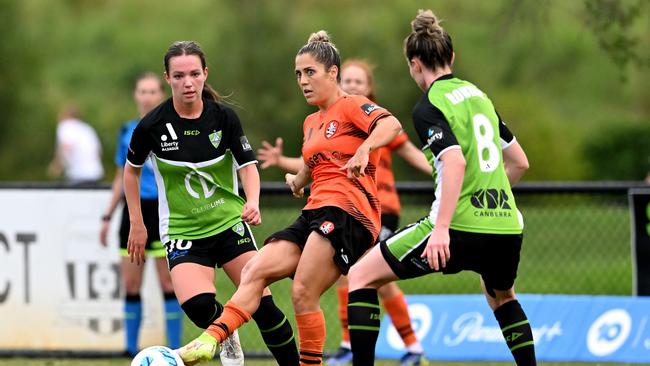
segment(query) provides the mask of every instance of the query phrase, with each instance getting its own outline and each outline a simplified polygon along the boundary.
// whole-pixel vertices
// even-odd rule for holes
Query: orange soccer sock
[[[339,316],[341,327],[341,338],[342,342],[350,343],[350,336],[348,326],[348,314],[347,310],[348,300],[348,287],[343,287],[337,288],[338,301],[339,305]]]
[[[408,305],[405,299],[404,294],[400,292],[399,294],[389,299],[382,299],[382,303],[390,317],[393,324],[400,335],[404,343],[407,347],[417,342],[417,339],[412,327],[410,317],[408,311]]]
[[[225,304],[223,312],[220,317],[215,320],[206,330],[206,332],[218,340],[219,343],[223,342],[225,339],[237,329],[250,320],[252,316],[245,310],[231,301],[229,301]]]
[[[296,318],[299,336],[300,365],[305,366],[322,365],[323,350],[326,334],[325,321],[323,312],[320,309],[319,311],[296,315]]]

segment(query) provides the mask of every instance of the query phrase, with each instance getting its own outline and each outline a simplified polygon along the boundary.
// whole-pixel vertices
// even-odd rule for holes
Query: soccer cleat
[[[420,353],[408,352],[400,358],[400,366],[425,366],[429,364],[423,353]]]
[[[232,334],[221,343],[220,359],[223,366],[244,366],[244,356],[240,342],[237,330]]]
[[[327,365],[331,366],[344,365],[352,362],[353,354],[350,348],[344,347],[340,347],[336,354],[327,360]]]
[[[201,362],[212,360],[216,352],[218,345],[217,340],[209,334],[204,332],[200,336],[184,346],[174,351],[176,351],[186,365],[194,365]]]

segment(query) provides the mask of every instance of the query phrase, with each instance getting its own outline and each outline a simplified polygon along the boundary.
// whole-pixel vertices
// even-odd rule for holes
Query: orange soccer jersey
[[[401,210],[399,198],[395,186],[395,180],[392,168],[392,152],[408,140],[406,133],[402,131],[387,145],[379,149],[380,158],[377,173],[377,180],[378,198],[381,204],[381,214],[388,214],[399,215]]]
[[[373,236],[373,241],[377,237],[380,227],[380,205],[377,197],[376,174],[380,151],[371,152],[364,176],[354,179],[348,179],[346,170],[340,170],[353,155],[370,133],[379,119],[392,115],[388,111],[362,96],[345,95],[338,100],[327,110],[314,113],[306,117],[303,127],[304,136],[303,140],[302,155],[305,163],[311,170],[312,179],[311,192],[305,209],[312,209],[328,206],[339,207],[351,215],[365,226]]]

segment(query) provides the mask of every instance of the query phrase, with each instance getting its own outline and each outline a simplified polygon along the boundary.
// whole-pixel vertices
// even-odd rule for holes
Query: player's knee
[[[294,281],[292,288],[292,301],[295,310],[298,314],[302,312],[313,307],[314,302],[318,303],[318,296],[314,299],[313,289],[306,284],[302,282],[298,282]]]
[[[137,278],[136,276],[125,276],[124,281],[125,290],[127,294],[133,294],[138,293],[140,292],[141,284],[142,283],[141,278]]]
[[[369,286],[364,280],[364,271],[360,270],[359,266],[352,266],[347,276],[348,280],[348,285],[349,291],[352,291],[367,287]]]
[[[402,292],[395,282],[388,282],[377,289],[379,297],[382,299],[391,299],[401,294]]]
[[[191,321],[200,328],[205,329],[215,320],[220,316],[223,310],[223,306],[218,302],[216,301],[214,293],[203,293],[193,297],[186,301],[180,306]]]

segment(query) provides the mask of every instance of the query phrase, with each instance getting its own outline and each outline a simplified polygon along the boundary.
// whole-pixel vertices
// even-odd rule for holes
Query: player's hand
[[[130,257],[131,263],[135,263],[139,265],[145,262],[145,246],[147,238],[147,232],[145,227],[143,223],[135,224],[131,223],[127,245],[127,252]]]
[[[304,187],[298,188],[296,184],[296,179],[297,175],[288,173],[285,176],[285,181],[292,191],[293,196],[299,198],[303,197],[304,195]]]
[[[449,231],[448,229],[438,228],[436,226],[433,230],[429,238],[425,249],[421,256],[422,258],[426,258],[431,268],[437,271],[446,267],[447,262],[450,258],[450,253],[449,246],[450,242]]]
[[[357,150],[353,156],[348,160],[344,166],[338,170],[347,170],[347,177],[351,179],[355,179],[361,176],[365,176],[365,169],[368,163],[369,157],[369,149],[361,145]]]
[[[255,203],[247,201],[244,205],[241,217],[244,222],[251,225],[257,225],[261,224],[261,214],[259,209],[259,205]]]
[[[106,247],[108,244],[107,237],[108,239],[108,234],[110,223],[110,221],[106,220],[102,220],[102,222],[100,232],[100,242],[102,246]]]
[[[283,154],[283,140],[281,137],[277,137],[275,143],[275,147],[266,141],[262,141],[262,148],[257,149],[257,156],[260,161],[262,161],[261,168],[265,169],[272,166],[277,166],[279,163],[279,161]]]

